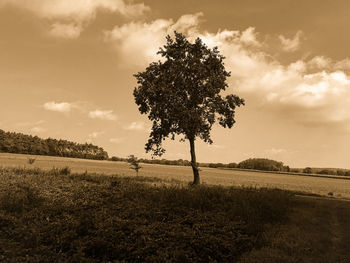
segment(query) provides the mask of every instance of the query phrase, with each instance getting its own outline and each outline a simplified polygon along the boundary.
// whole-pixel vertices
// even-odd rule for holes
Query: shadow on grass
[[[176,185],[153,186],[163,181],[156,178],[107,176],[84,174],[57,173],[57,171],[46,172],[36,169],[0,169],[3,180],[1,184],[0,204],[0,252],[3,256],[0,260],[33,261],[47,262],[58,261],[85,262],[115,261],[140,262],[162,262],[166,261],[177,262],[234,262],[242,255],[261,245],[263,233],[269,226],[285,222],[293,199],[290,192],[275,189],[235,188],[212,186],[189,187]]]

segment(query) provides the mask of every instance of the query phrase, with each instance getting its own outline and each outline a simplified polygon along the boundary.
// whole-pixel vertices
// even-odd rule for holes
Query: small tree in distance
[[[142,72],[135,74],[138,86],[134,90],[135,101],[141,114],[148,114],[148,118],[153,122],[151,133],[145,147],[146,152],[152,151],[154,156],[160,156],[166,151],[162,147],[162,141],[169,137],[174,140],[175,135],[183,135],[182,141],[188,140],[190,145],[191,163],[194,177],[193,185],[200,184],[198,165],[196,161],[195,146],[195,141],[198,137],[207,143],[212,144],[210,133],[213,125],[217,120],[220,126],[231,128],[235,122],[235,108],[244,105],[244,100],[233,94],[223,97],[219,94],[227,88],[226,78],[231,74],[225,70],[223,61],[224,57],[220,55],[217,47],[210,49],[204,44],[200,38],[196,39],[194,43],[190,43],[183,34],[175,32],[174,41],[168,34],[166,45],[157,52],[164,58],[164,61],[153,62]]]
[[[135,170],[137,177],[138,175],[138,171],[142,168],[139,164],[139,162],[138,158],[133,155],[130,155],[128,158],[128,162],[129,162],[131,166],[130,169],[131,169]]]

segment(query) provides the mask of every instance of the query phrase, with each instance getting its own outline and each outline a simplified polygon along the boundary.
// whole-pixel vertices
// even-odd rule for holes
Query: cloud
[[[88,115],[90,118],[95,119],[108,120],[113,121],[117,120],[117,116],[114,114],[112,110],[93,110],[95,111],[90,111]]]
[[[126,126],[123,128],[127,130],[138,131],[145,130],[145,123],[143,122],[133,122],[127,126]]]
[[[267,155],[270,156],[270,155],[274,156],[275,155],[279,155],[287,152],[287,150],[286,149],[274,148],[270,148],[272,149],[267,149],[263,152]]]
[[[243,31],[240,35],[240,41],[246,44],[254,46],[258,46],[258,47],[262,45],[257,39],[257,35],[254,27],[249,27],[249,28]]]
[[[159,51],[159,49],[165,42],[165,37],[167,34],[171,34],[175,31],[193,34],[197,33],[197,27],[200,22],[200,18],[204,15],[201,13],[194,14],[181,16],[175,23],[172,19],[158,19],[149,23],[135,22],[128,23],[121,26],[115,26],[112,30],[104,32],[105,37],[105,41],[111,43],[125,64],[132,66],[143,66],[160,57],[155,54]]]
[[[125,17],[129,17],[133,18],[142,15],[151,9],[143,3],[129,4],[122,0],[49,0],[51,1],[43,0],[32,0],[28,1],[12,0],[0,0],[0,7],[7,4],[30,11],[42,19],[46,19],[51,22],[54,22],[51,24],[50,35],[56,37],[73,38],[77,38],[85,27],[94,19],[99,11],[102,11],[119,14]]]
[[[293,52],[299,49],[302,35],[303,35],[302,31],[298,31],[295,35],[294,38],[290,39],[287,38],[282,35],[279,36],[279,39],[282,45],[282,49],[287,52]]]
[[[100,131],[101,132],[97,131],[95,131],[91,133],[87,136],[91,139],[93,139],[99,137],[99,136],[104,134],[106,132]]]
[[[124,66],[147,66],[150,62],[160,59],[156,54],[158,50],[165,42],[165,35],[173,33],[173,29],[181,29],[192,42],[198,36],[210,47],[218,46],[220,52],[226,57],[225,66],[232,76],[227,80],[231,91],[245,98],[248,106],[280,115],[284,118],[306,125],[324,125],[328,127],[346,122],[350,128],[350,71],[350,59],[335,61],[321,55],[316,56],[310,59],[302,58],[291,63],[282,63],[272,54],[268,50],[268,43],[260,39],[260,34],[252,27],[242,30],[221,30],[215,33],[200,30],[200,24],[202,20],[202,13],[183,15],[175,22],[170,19],[158,19],[147,23],[133,22],[114,27],[111,31],[105,31],[105,40],[113,45]],[[299,30],[292,39],[288,39],[282,35],[278,37],[282,44],[285,51],[291,52],[296,50],[300,47],[300,43],[303,33]]]
[[[216,144],[207,144],[207,147],[213,149],[225,149],[226,147],[227,146]]]
[[[49,34],[55,37],[62,38],[71,39],[75,39],[79,37],[83,29],[81,25],[77,25],[72,23],[67,24],[59,23],[53,23],[55,24],[51,25],[51,29],[49,32]]]
[[[43,105],[44,109],[51,111],[53,111],[65,113],[70,112],[72,108],[72,104],[67,102],[61,102],[59,103],[52,101],[51,102],[47,102]]]
[[[110,138],[110,140],[109,140],[111,143],[118,144],[122,142],[123,140],[124,142],[124,138]]]
[[[47,131],[47,129],[42,127],[36,126],[32,128],[31,127],[31,131],[37,133],[42,133]]]
[[[71,19],[77,21],[84,21],[93,19],[99,10],[107,11],[113,13],[117,13],[129,17],[140,16],[151,9],[143,3],[133,4],[128,4],[121,0],[49,0],[51,1],[43,0],[32,0],[28,1],[14,0],[0,0],[0,4],[10,4],[20,8],[26,9],[34,13],[43,18],[52,19]]]
[[[258,45],[253,48],[245,45],[241,40],[241,32],[224,30],[216,33],[203,32],[200,36],[210,47],[218,46],[222,54],[226,57],[225,66],[231,73],[231,77],[228,81],[233,92],[237,93],[246,99],[247,103],[262,110],[273,112],[291,120],[307,125],[314,125],[350,127],[350,76],[347,72],[350,68],[350,64],[348,59],[336,62],[322,56],[317,56],[309,60],[301,59],[289,64],[283,64],[261,49]],[[262,48],[264,43],[260,42]]]

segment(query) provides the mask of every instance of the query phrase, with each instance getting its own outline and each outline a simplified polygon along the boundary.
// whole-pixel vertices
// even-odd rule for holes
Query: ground
[[[84,160],[37,156],[34,164],[28,164],[28,156],[2,154],[0,160],[0,221],[0,262],[105,262],[118,261],[173,262],[272,262],[333,262],[350,263],[350,202],[346,199],[349,180],[326,178],[302,177],[276,174],[208,169],[202,169],[203,180],[211,183],[200,187],[190,187],[186,184],[191,181],[190,167],[144,165],[138,178],[126,163]],[[280,190],[275,187],[293,190],[308,181],[307,192]],[[239,182],[248,182],[254,179],[255,187],[241,186]],[[328,184],[328,189],[321,190]]]

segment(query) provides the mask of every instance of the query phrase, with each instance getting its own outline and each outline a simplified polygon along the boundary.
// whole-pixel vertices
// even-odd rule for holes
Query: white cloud
[[[302,31],[298,31],[292,39],[286,38],[285,36],[281,35],[280,34],[279,39],[282,45],[282,49],[287,52],[293,52],[299,49],[302,35],[303,35]]]
[[[114,114],[112,110],[93,110],[95,111],[90,111],[88,115],[90,118],[95,119],[108,120],[113,121],[117,120],[117,116]]]
[[[242,32],[240,38],[240,40],[244,43],[248,44],[249,45],[257,46],[261,46],[261,44],[262,43],[258,42],[256,32],[254,27],[249,27],[249,28]]]
[[[197,31],[197,27],[200,22],[200,17],[204,14],[200,13],[190,15],[184,15],[179,18],[177,22],[174,23],[172,19],[158,19],[149,23],[133,22],[120,26],[116,26],[110,31],[105,31],[105,41],[110,42],[123,60],[123,63],[128,65],[135,66],[133,65],[143,66],[160,57],[155,54],[159,51],[159,48],[165,44],[165,37],[167,34],[171,34],[175,31],[193,34]]]
[[[62,102],[58,103],[53,101],[49,102],[47,102],[43,105],[44,109],[52,111],[60,112],[65,113],[70,112],[72,108],[72,104],[67,102]]]
[[[55,24],[51,25],[51,29],[49,32],[49,34],[55,37],[70,39],[75,39],[79,37],[83,29],[81,25],[77,25],[72,23],[67,24],[59,23],[53,23]]]
[[[312,67],[310,68],[323,69],[328,68],[331,64],[332,63],[331,59],[327,58],[323,56],[316,56],[309,61],[308,62],[308,66]]]
[[[127,126],[124,127],[124,129],[129,130],[138,131],[145,130],[145,123],[143,122],[133,122]]]

